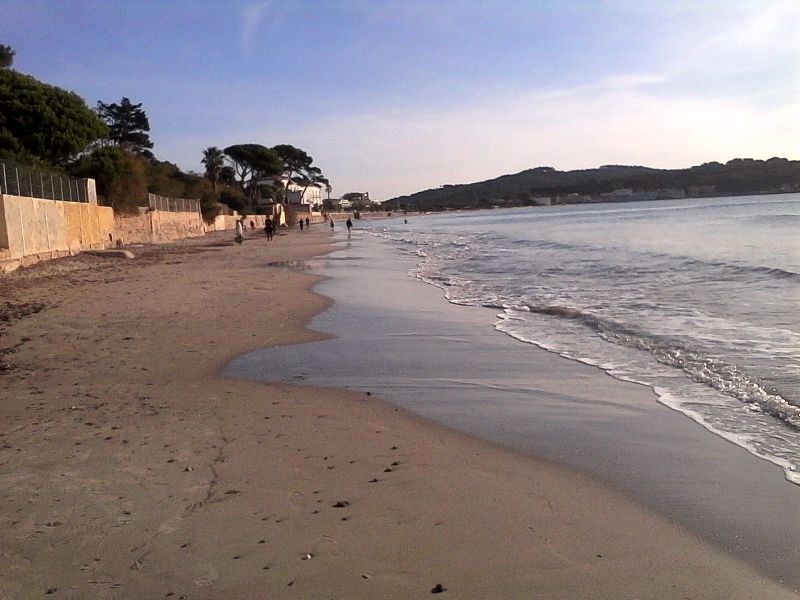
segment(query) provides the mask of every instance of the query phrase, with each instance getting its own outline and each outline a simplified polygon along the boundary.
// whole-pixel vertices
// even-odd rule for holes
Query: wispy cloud
[[[701,99],[659,95],[648,89],[652,76],[605,80],[596,84],[505,97],[444,110],[421,112],[412,109],[361,114],[313,123],[307,130],[295,130],[294,135],[309,141],[318,163],[332,175],[337,194],[352,189],[367,189],[379,199],[445,184],[481,180],[543,164],[563,169],[592,167],[610,163],[673,167],[683,167],[711,160],[725,160],[738,156],[768,158],[774,155],[796,155],[800,129],[800,99],[789,105],[763,112],[746,103],[732,98]],[[363,165],[369,165],[369,176],[365,175]],[[275,132],[263,132],[266,138]]]
[[[243,49],[249,48],[253,40],[254,36],[258,30],[268,10],[272,4],[269,0],[263,2],[246,5],[243,9],[242,14],[242,20],[241,45]]]

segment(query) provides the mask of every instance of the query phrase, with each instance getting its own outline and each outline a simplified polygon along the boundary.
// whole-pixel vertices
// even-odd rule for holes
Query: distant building
[[[264,178],[258,181],[258,186],[266,186],[279,187],[285,189],[286,200],[289,205],[308,205],[314,210],[318,210],[322,205],[324,198],[325,187],[321,184],[309,182],[297,179],[290,180],[286,177],[282,176]],[[272,203],[272,199],[265,199],[259,204],[267,204]]]
[[[372,208],[373,202],[370,200],[368,192],[351,192],[343,195],[340,201],[341,202],[342,210],[347,210],[351,208],[354,210],[366,210]]]

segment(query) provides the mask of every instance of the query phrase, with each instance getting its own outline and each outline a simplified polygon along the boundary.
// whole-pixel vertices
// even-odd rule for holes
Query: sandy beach
[[[373,395],[333,389],[222,378],[217,373],[231,359],[254,349],[322,339],[305,325],[331,302],[310,290],[319,278],[285,266],[334,249],[328,230],[314,226],[303,234],[292,230],[270,242],[256,234],[237,247],[227,234],[167,245],[135,249],[135,260],[83,255],[36,266],[0,277],[0,598],[416,598],[438,593],[455,598],[695,598],[770,599],[798,597],[593,478],[468,437],[395,408]]]

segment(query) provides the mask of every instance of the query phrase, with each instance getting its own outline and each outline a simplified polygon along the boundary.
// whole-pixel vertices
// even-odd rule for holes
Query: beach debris
[[[392,472],[393,470],[392,468],[388,468],[388,467],[383,471],[386,473]]]
[[[371,392],[367,391],[366,394],[367,396],[371,396],[372,395]]]
[[[391,463],[391,466],[398,466],[401,464],[397,461]]]
[[[443,593],[448,588],[445,588],[442,584],[438,583],[431,589],[430,593],[434,594]]]
[[[362,573],[361,578],[366,580],[371,578],[371,575],[367,574],[363,574]]]
[[[398,446],[393,446],[389,449],[392,450],[397,450],[399,449]]]
[[[189,466],[186,466],[183,471],[186,472],[192,472],[193,470],[193,468]]]
[[[380,481],[376,478],[374,478],[370,480],[369,483],[375,483]]]
[[[230,489],[225,492],[226,496],[227,495],[237,494],[240,493],[240,490],[236,489]]]
[[[305,553],[301,558],[301,560],[308,560],[312,559],[314,555],[310,553]]]
[[[51,587],[53,588],[48,588],[45,593],[47,595],[53,594],[59,589],[56,587]]]
[[[345,500],[341,500],[336,502],[333,506],[335,508],[341,508],[349,506],[349,502]]]

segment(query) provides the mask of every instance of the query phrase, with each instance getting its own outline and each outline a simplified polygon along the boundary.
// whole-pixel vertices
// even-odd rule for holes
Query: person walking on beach
[[[305,220],[305,224],[307,229],[308,229],[310,225],[310,221],[308,217],[306,217]]]
[[[351,233],[351,229],[353,225],[353,224],[349,216],[346,222],[346,225],[348,233],[348,238],[350,238]]]
[[[234,240],[237,244],[241,244],[243,241],[244,226],[243,225],[243,219],[241,219],[236,221],[235,228],[236,234]]]
[[[330,219],[330,227],[332,231],[334,228],[334,221],[332,217]]]
[[[266,220],[265,228],[265,232],[267,236],[268,241],[272,241],[273,238],[274,228],[272,219],[268,217]]]
[[[302,232],[304,228],[304,222],[302,218],[301,218],[299,222],[300,230]]]

